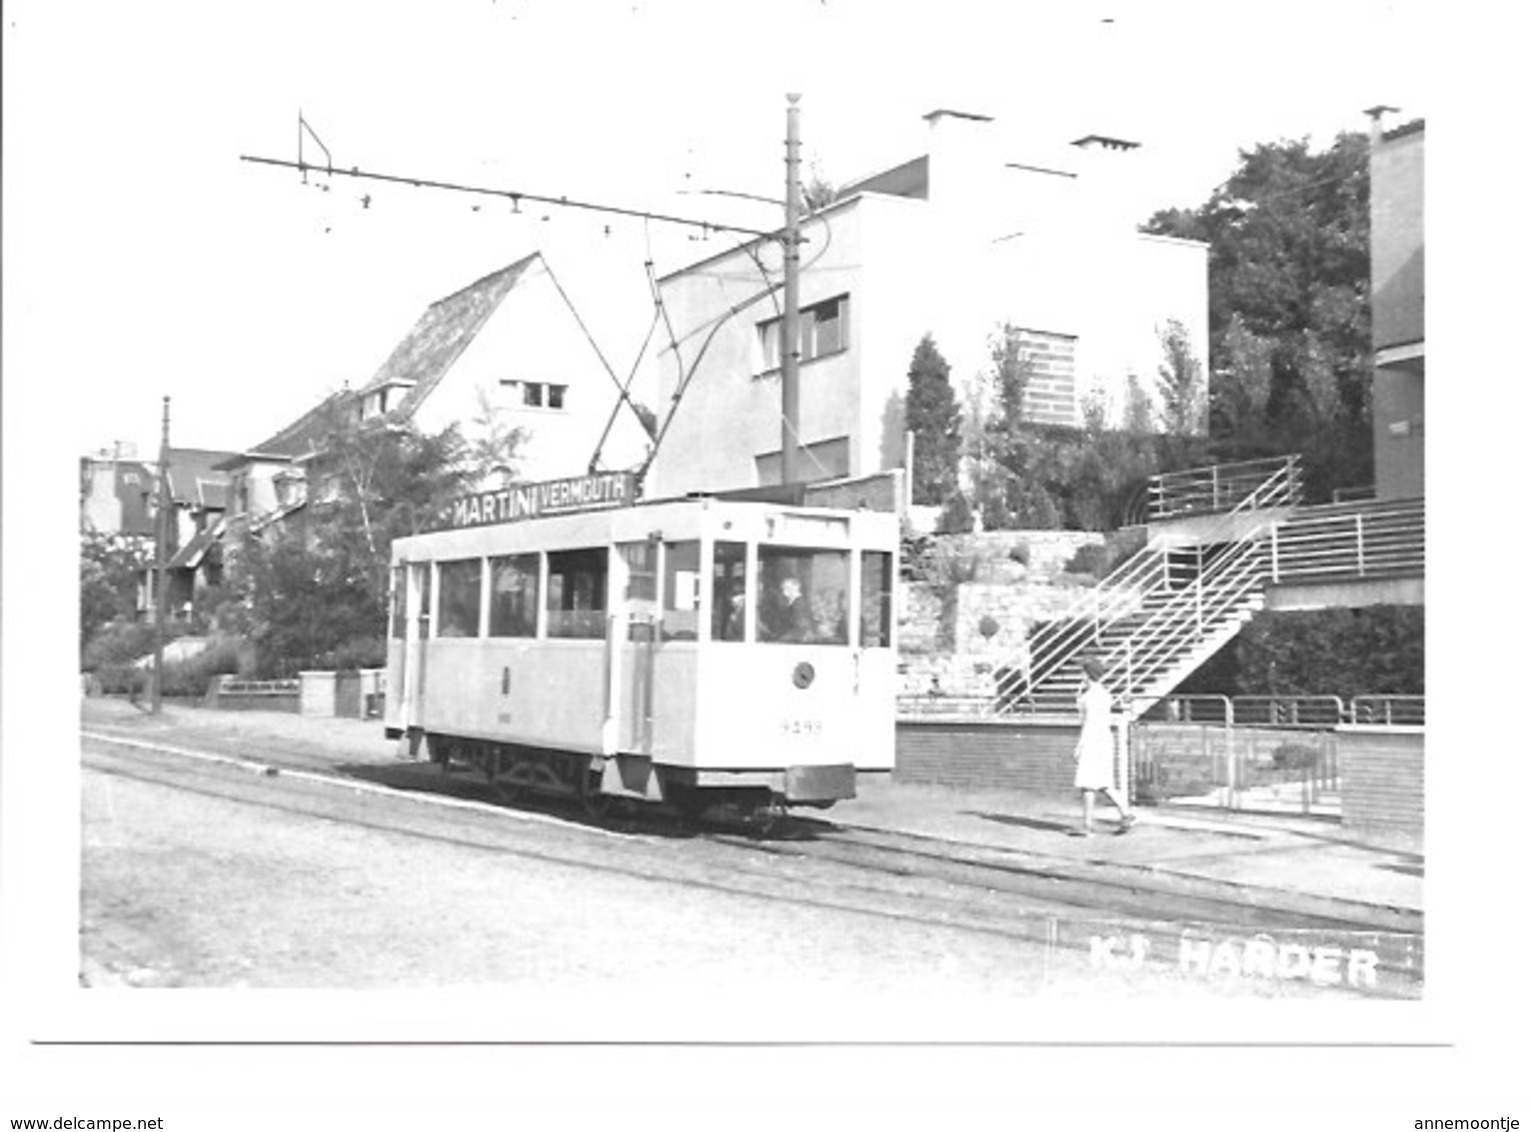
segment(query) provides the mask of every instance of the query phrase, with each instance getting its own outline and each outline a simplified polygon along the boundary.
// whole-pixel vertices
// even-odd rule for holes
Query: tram
[[[393,545],[385,727],[416,756],[481,772],[507,801],[528,790],[577,797],[597,816],[620,798],[663,803],[693,818],[717,803],[762,816],[800,805],[822,807],[855,796],[857,775],[889,773],[893,765],[896,664],[893,594],[899,534],[896,515],[707,497],[636,503],[632,478],[621,472],[478,493],[455,502],[447,528],[396,540]]]

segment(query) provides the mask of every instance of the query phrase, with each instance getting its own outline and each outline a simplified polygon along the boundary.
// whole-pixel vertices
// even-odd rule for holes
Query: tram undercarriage
[[[410,730],[402,737],[412,755],[419,755],[422,745],[429,760],[441,766],[444,773],[464,772],[482,774],[500,801],[511,805],[530,794],[577,799],[589,815],[601,820],[619,803],[649,803],[664,806],[690,822],[716,811],[749,822],[770,823],[798,805],[821,810],[856,796],[856,771],[853,765],[797,766],[768,770],[701,770],[655,763],[648,756],[631,754],[606,756]]]

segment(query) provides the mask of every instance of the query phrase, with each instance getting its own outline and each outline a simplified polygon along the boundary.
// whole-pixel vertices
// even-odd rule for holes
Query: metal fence
[[[1231,510],[1274,475],[1284,471],[1284,480],[1289,486],[1288,494],[1268,505],[1276,506],[1300,502],[1302,491],[1300,455],[1288,456],[1216,465],[1163,474],[1152,478],[1148,487],[1148,513],[1152,518],[1161,519]]]

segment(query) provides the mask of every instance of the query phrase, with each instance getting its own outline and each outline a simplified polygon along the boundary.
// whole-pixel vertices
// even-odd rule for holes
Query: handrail
[[[1343,504],[1301,509],[1276,533],[1273,549],[1272,581],[1283,582],[1406,573],[1422,574],[1425,564],[1425,518],[1422,498],[1361,504]]]
[[[1149,480],[1149,513],[1158,518],[1222,511],[1228,501],[1242,498],[1247,492],[1283,471],[1287,473],[1293,491],[1292,502],[1300,499],[1299,454],[1207,466],[1161,474]]]
[[[1057,618],[1043,626],[1029,644],[1029,655],[1024,674],[1025,694],[1033,696],[1039,684],[1091,640],[1100,644],[1104,628],[1141,608],[1146,597],[1169,588],[1167,581],[1168,555],[1174,548],[1164,536],[1159,536],[1100,581],[1094,589]],[[1281,458],[1278,469],[1220,518],[1202,538],[1203,544],[1230,540],[1241,518],[1254,511],[1289,504],[1299,465],[1299,457]]]

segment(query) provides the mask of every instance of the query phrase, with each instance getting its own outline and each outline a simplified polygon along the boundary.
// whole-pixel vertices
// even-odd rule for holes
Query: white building
[[[988,117],[941,109],[931,114],[929,153],[843,188],[835,202],[807,219],[802,229],[800,427],[806,477],[863,476],[904,464],[903,400],[911,357],[920,337],[930,332],[950,365],[959,398],[989,373],[991,343],[1005,323],[1019,330],[1034,369],[1026,400],[1028,418],[1040,423],[1077,424],[1086,398],[1100,397],[1116,420],[1123,418],[1133,384],[1153,397],[1164,352],[1160,336],[1175,321],[1184,327],[1204,376],[1208,339],[1207,248],[1201,243],[1139,233],[1123,202],[1135,145],[1097,136],[1075,142],[1067,164],[1006,160]],[[681,400],[647,481],[650,497],[779,483],[781,439],[779,343],[781,248],[769,237],[697,262],[661,278],[660,289],[679,346],[659,355],[660,423],[678,388]]]
[[[357,422],[408,422],[431,434],[455,423],[469,440],[491,429],[521,433],[513,465],[501,474],[525,481],[585,474],[596,456],[602,469],[632,469],[646,457],[648,437],[631,408],[618,405],[618,386],[580,324],[580,319],[540,253],[534,253],[430,304],[369,381],[357,389],[338,392],[269,438],[221,465],[232,478],[231,517],[260,517],[302,506],[312,486],[305,482],[326,437],[344,415]]]

